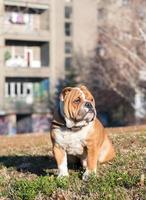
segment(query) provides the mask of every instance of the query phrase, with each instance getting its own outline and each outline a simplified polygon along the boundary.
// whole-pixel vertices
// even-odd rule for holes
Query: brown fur
[[[91,170],[96,168],[97,162],[98,161],[101,163],[103,163],[107,161],[112,160],[115,156],[115,151],[111,142],[108,137],[107,133],[106,133],[104,128],[98,119],[95,119],[94,126],[88,138],[87,139],[87,159],[88,169]],[[106,148],[108,149],[105,153],[104,152],[102,158],[100,155],[104,150]]]
[[[112,159],[115,157],[115,151],[113,146],[104,128],[100,122],[97,118],[95,118],[87,136],[85,139],[85,145],[87,153],[86,160],[87,158],[87,168],[89,172],[95,171],[96,170],[97,162],[103,163]],[[51,136],[53,145],[53,150],[58,166],[62,163],[63,159],[64,159],[65,151],[56,141],[56,136],[55,131],[58,130],[62,131],[63,129],[67,129],[65,122],[65,121],[58,111],[59,110],[55,111],[53,123],[51,132]],[[69,88],[65,88],[62,92],[60,97],[62,101],[65,101],[64,107],[64,111],[67,117],[70,118],[76,118],[78,113],[77,112],[79,109],[82,103],[83,99],[81,100],[80,104],[76,105],[74,105],[72,100],[76,97],[81,96],[80,91],[76,89]],[[94,107],[95,105],[94,99],[92,95],[85,86],[80,87],[80,89],[83,93],[88,101],[92,103]]]

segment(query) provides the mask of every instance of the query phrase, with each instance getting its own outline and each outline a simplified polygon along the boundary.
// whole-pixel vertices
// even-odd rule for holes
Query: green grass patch
[[[42,145],[38,149],[38,155],[35,146],[31,148],[31,152],[28,153],[29,150],[27,146],[26,154],[22,146],[23,155],[16,156],[16,153],[10,156],[8,152],[0,157],[0,199],[7,200],[55,200],[59,199],[66,200],[146,200],[146,158],[145,154],[146,150],[146,138],[145,133],[141,134],[131,132],[127,134],[112,135],[112,139],[117,152],[116,157],[113,161],[102,165],[98,164],[97,169],[97,176],[91,175],[87,182],[81,180],[83,172],[80,169],[76,170],[70,170],[69,174],[70,174],[69,178],[58,178],[54,175],[56,172],[56,168],[54,168],[53,159],[49,158],[48,153],[48,149]],[[141,182],[141,175],[145,175],[144,186]],[[40,156],[40,149],[43,149],[43,153]],[[21,149],[19,149],[19,153],[21,153]]]
[[[25,178],[12,180],[10,182],[8,185],[8,190],[4,192],[8,198],[12,200],[35,200],[40,193],[45,199],[48,199],[60,189],[65,192],[69,191],[77,196],[83,199],[89,199],[118,200],[124,200],[128,198],[130,199],[130,194],[133,199],[135,198],[128,192],[135,189],[135,188],[139,189],[139,195],[142,199],[146,198],[144,196],[145,189],[138,186],[140,180],[140,176],[127,173],[120,172],[116,170],[112,169],[111,171],[105,172],[105,175],[99,177],[92,174],[87,182],[82,181],[80,177],[80,173],[72,173],[69,178],[57,178],[53,176],[49,176],[39,177],[30,180]]]
[[[59,188],[64,189],[64,190],[68,188],[68,178],[57,178],[53,176],[49,177],[45,176],[46,177],[39,177],[33,180],[23,179],[18,180],[14,180],[10,183],[7,196],[11,199],[14,200],[34,200],[39,193],[43,194],[44,196],[48,196],[52,195],[54,191],[55,191]]]
[[[86,192],[89,193],[99,193],[100,200],[101,199],[108,199],[108,196],[111,200],[118,199],[119,197],[119,192],[122,191],[123,195],[119,198],[121,199],[125,198],[125,196],[123,192],[124,190],[128,190],[133,188],[137,186],[139,182],[140,178],[139,176],[134,176],[127,173],[123,173],[116,171],[113,170],[108,172],[102,177],[99,177],[91,176],[86,186]],[[119,191],[118,193],[115,191]]]

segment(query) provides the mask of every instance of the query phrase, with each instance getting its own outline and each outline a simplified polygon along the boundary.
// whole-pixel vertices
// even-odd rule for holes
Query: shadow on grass
[[[17,156],[0,156],[0,165],[9,168],[14,168],[18,171],[20,172],[27,173],[29,172],[40,176],[44,176],[48,174],[51,175],[53,175],[57,168],[56,162],[54,158],[55,157],[50,156],[36,155],[38,156],[29,155],[19,156],[15,155]],[[68,169],[74,169],[74,170],[78,169],[80,165],[79,160],[74,161],[76,162],[71,161],[68,167],[70,168]],[[72,157],[71,160],[73,160]]]

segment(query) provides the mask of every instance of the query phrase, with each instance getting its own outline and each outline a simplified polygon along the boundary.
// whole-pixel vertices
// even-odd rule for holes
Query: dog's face
[[[94,99],[92,95],[89,91],[85,86],[80,86],[82,87],[68,87],[64,89],[63,90],[60,96],[60,108],[61,114],[64,118],[66,122],[66,126],[69,128],[81,126],[85,126],[86,125],[90,122],[94,120],[95,116],[96,116],[95,103]]]

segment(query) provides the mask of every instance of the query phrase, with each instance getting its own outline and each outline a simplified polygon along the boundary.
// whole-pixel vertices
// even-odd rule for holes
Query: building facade
[[[0,134],[11,134],[27,132],[34,132],[47,131],[49,128],[49,97],[55,93],[55,88],[59,80],[65,77],[65,72],[71,65],[74,54],[80,52],[86,54],[93,51],[96,41],[96,35],[97,29],[96,25],[97,21],[96,10],[97,1],[83,0],[40,0],[1,0],[0,3]]]
[[[130,49],[133,44],[133,40],[131,40],[131,32],[135,38],[137,34],[133,26],[133,22],[129,19],[135,19],[135,10],[139,10],[140,17],[144,17],[144,13],[142,3],[140,4],[135,0],[133,4],[128,0],[112,0],[110,1],[102,0],[27,0],[1,0],[0,3],[0,134],[11,134],[27,132],[40,132],[49,130],[50,112],[50,97],[54,95],[60,79],[64,79],[67,71],[69,70],[76,56],[87,57],[96,52],[95,50],[100,49],[101,53],[106,56],[106,53],[100,42],[104,39],[102,31],[109,27],[116,27],[116,29],[111,28],[111,38],[116,38]],[[118,53],[117,48],[107,48],[112,57],[116,60],[120,61],[121,65],[125,64],[121,52]],[[136,93],[138,112],[142,96]],[[142,70],[140,76],[144,74]],[[118,33],[114,30],[120,30]]]

